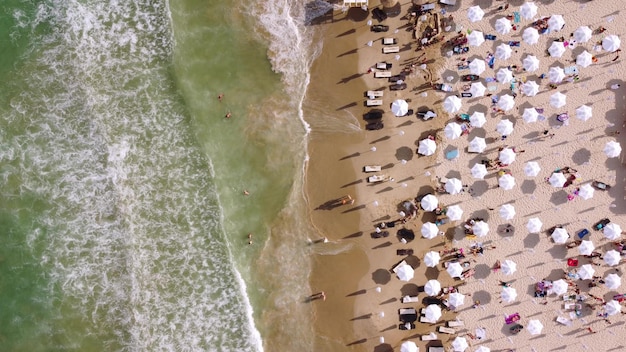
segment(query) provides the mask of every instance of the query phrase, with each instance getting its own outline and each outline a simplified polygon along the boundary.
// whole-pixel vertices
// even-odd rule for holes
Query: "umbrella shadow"
[[[561,191],[553,192],[553,193],[550,198],[550,202],[556,206],[564,204],[568,202],[568,197],[567,199],[568,193],[564,190],[559,190]]]
[[[540,241],[539,234],[537,233],[530,233],[524,238],[523,242],[525,248],[534,248],[538,245]]]
[[[478,180],[473,183],[470,189],[470,191],[471,195],[475,197],[479,197],[485,194],[489,189],[489,184],[484,180]]]
[[[393,352],[393,347],[389,344],[384,343],[378,345],[374,348],[374,352]]]
[[[483,290],[478,290],[480,291],[475,291],[472,295],[473,302],[474,301],[480,301],[480,304],[486,304],[491,302],[492,298],[491,294],[487,291]]]
[[[420,291],[418,285],[412,283],[408,283],[408,284],[403,285],[400,290],[401,295],[402,297],[407,296],[414,296],[418,295]]]
[[[372,273],[372,278],[373,282],[380,285],[384,285],[388,283],[391,279],[391,274],[388,270],[380,268],[381,269],[378,269]]]
[[[491,268],[486,264],[479,264],[474,267],[475,272],[474,277],[477,279],[486,279],[491,273]]]
[[[567,256],[568,252],[566,246],[562,245],[554,245],[546,251],[550,254],[553,259],[565,259]]]
[[[396,150],[395,156],[397,161],[404,160],[408,161],[412,160],[413,156],[414,156],[413,151],[410,147],[404,146],[402,146]]]
[[[426,279],[430,280],[434,279],[434,280],[438,279],[440,271],[440,270],[435,267],[430,267],[425,270],[425,275]]]
[[[523,194],[533,194],[535,191],[537,187],[537,185],[535,181],[533,180],[524,180],[521,185],[520,187],[522,191]]]
[[[590,162],[591,156],[591,151],[585,148],[581,148],[576,151],[572,154],[572,161],[577,165],[582,165],[586,163]]]

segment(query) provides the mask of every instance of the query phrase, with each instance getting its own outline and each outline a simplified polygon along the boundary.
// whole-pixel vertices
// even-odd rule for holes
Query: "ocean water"
[[[304,2],[273,0],[262,3],[188,0],[176,1],[6,0],[0,10],[0,32],[2,40],[0,102],[0,312],[0,351],[240,351],[311,350],[313,334],[307,314],[312,314],[303,299],[308,293],[310,242],[316,235],[309,225],[302,188],[308,127],[303,121],[301,106],[309,79],[308,67],[319,49],[315,29],[305,26]],[[253,233],[253,245],[247,245],[247,233]]]

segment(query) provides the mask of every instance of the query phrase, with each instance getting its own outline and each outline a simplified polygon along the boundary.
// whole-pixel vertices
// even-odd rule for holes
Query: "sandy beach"
[[[373,16],[359,9],[336,11],[316,25],[323,31],[324,48],[312,70],[312,79],[304,111],[311,128],[306,186],[312,221],[327,242],[314,243],[314,271],[311,277],[312,290],[325,292],[326,300],[313,300],[318,351],[398,351],[404,341],[413,341],[424,352],[430,346],[443,346],[449,350],[456,336],[466,340],[469,352],[484,346],[494,351],[619,350],[623,343],[617,338],[624,328],[624,314],[604,316],[608,309],[603,304],[622,292],[621,288],[608,288],[604,279],[613,272],[621,278],[621,266],[608,266],[603,259],[581,256],[574,240],[583,229],[590,231],[583,239],[592,241],[599,256],[618,247],[594,226],[600,219],[609,218],[611,223],[626,226],[623,155],[609,159],[603,150],[608,141],[623,142],[624,125],[625,65],[618,53],[602,49],[602,40],[610,34],[623,38],[624,30],[618,25],[624,14],[607,1],[536,2],[538,12],[532,19],[519,18],[522,1],[458,1],[456,6],[436,6],[433,15],[454,17],[444,39],[477,31],[497,36],[463,54],[451,54],[444,41],[419,50],[409,25],[411,3],[400,2],[399,11],[380,23],[390,27],[387,33],[371,32],[368,22]],[[422,287],[429,280],[438,279],[443,287],[456,286],[466,299],[456,310],[445,310],[436,323],[416,322],[413,330],[399,330],[399,308],[424,308],[431,300]],[[389,237],[374,238],[376,224],[398,220],[401,202],[418,199],[430,193],[436,196],[442,209],[457,204],[464,212],[457,222],[420,209],[416,217],[387,230]],[[498,58],[479,75],[488,96],[463,98],[459,112],[449,113],[444,110],[444,98],[465,92],[471,82],[462,82],[460,76],[470,74],[467,64],[473,60],[489,62],[489,54],[497,54],[496,47],[514,41],[509,59]],[[442,264],[455,258],[445,255],[433,269],[423,264],[426,252],[462,247],[466,256],[457,260],[472,269],[473,275],[463,280],[451,278]],[[384,129],[365,132],[365,91],[383,90]],[[484,112],[486,123],[453,140],[442,131],[459,114],[469,114]],[[536,44],[528,44],[521,35],[536,19],[561,14],[565,24],[561,30],[540,34]],[[381,61],[392,63],[391,74],[399,74],[403,68],[412,69],[404,79],[408,89],[391,92],[385,78],[375,78],[372,66]],[[569,284],[567,294],[579,295],[572,302],[564,301],[563,294],[537,295],[537,283],[546,279],[546,285],[565,278]],[[433,110],[439,116],[426,121],[416,115],[395,117],[389,107],[395,99],[405,99],[413,111]],[[484,237],[466,236],[463,224],[471,219],[483,219],[490,229]],[[428,239],[421,237],[422,225],[437,218],[447,222],[438,228],[446,235]],[[404,259],[415,271],[413,280],[402,281],[390,270]],[[368,183],[364,165],[380,165],[388,182]],[[461,193],[438,192],[438,178],[461,180]],[[419,141],[435,135],[437,149],[431,156],[417,155]],[[596,190],[591,198],[584,200],[580,190],[597,179],[611,186],[608,191]],[[480,180],[470,171],[475,164],[490,160],[500,162]],[[594,31],[588,42],[572,42],[572,33],[585,24]],[[546,181],[554,171],[572,179],[567,187],[555,187]],[[545,52],[555,40],[569,43],[561,57],[551,57]],[[550,234],[559,225],[570,234],[566,244],[553,243]],[[384,37],[396,38],[400,52],[384,55],[382,51]],[[467,147],[476,136],[486,139],[486,149],[480,153],[469,153]],[[549,68],[558,66],[568,72],[562,82],[550,83]],[[512,30],[504,35],[495,31],[496,21],[510,15]],[[478,4],[485,13],[483,19],[470,23],[467,8]],[[522,69],[523,61],[529,54],[539,58],[539,68],[532,72]],[[514,106],[506,111],[493,100],[504,95],[514,96]],[[515,160],[506,164],[499,160],[500,149],[515,148]],[[522,331],[514,334],[504,318],[518,314]],[[510,66],[515,82],[498,82],[499,70]],[[575,61],[586,49],[596,61],[584,68]],[[586,263],[592,263],[594,279],[581,280],[578,273]],[[416,239],[403,244],[397,235],[399,229],[413,230]],[[449,83],[454,91],[447,93],[430,89],[430,82]],[[464,322],[449,334],[437,332],[452,319]],[[541,111],[537,122],[527,122],[522,118],[526,109]],[[575,115],[582,104],[590,107],[591,117],[584,122]],[[506,221],[499,212],[504,204],[512,205],[516,214]],[[526,163],[535,162],[541,167],[536,176],[526,176]],[[565,104],[557,109],[551,97],[558,91],[566,96]],[[501,120],[511,120],[514,130],[503,139]],[[516,298],[501,297],[504,282],[518,293]],[[507,270],[498,266],[507,260],[514,262],[518,269],[507,276]],[[525,82],[536,82],[539,90],[527,96]],[[510,189],[499,180],[508,173],[515,180]],[[530,218],[539,218],[542,224],[531,232],[528,225]],[[351,205],[331,202],[348,195],[355,201]],[[420,336],[435,332],[436,340],[422,341]],[[401,303],[404,296],[418,296],[417,302]],[[396,255],[400,249],[413,249],[413,255]],[[445,155],[458,149],[458,156],[449,160]],[[484,249],[479,255],[470,254],[471,247]],[[544,328],[536,332],[533,320],[539,321]],[[576,266],[568,265],[568,259],[579,260]]]

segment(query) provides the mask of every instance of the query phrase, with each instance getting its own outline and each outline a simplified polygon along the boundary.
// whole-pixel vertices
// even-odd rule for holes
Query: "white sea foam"
[[[2,162],[2,187],[19,178],[21,195],[31,194],[47,202],[38,221],[41,225],[27,237],[31,248],[47,244],[39,262],[49,270],[51,298],[60,292],[67,307],[56,318],[54,331],[42,328],[41,333],[53,334],[69,330],[78,320],[83,331],[75,333],[64,348],[81,349],[82,338],[96,338],[107,350],[130,351],[261,351],[259,335],[252,323],[252,310],[245,296],[245,287],[238,272],[234,269],[219,222],[219,203],[207,171],[209,164],[191,142],[190,133],[181,122],[184,116],[168,77],[167,62],[171,50],[165,4],[151,1],[119,2],[98,2],[66,0],[52,0],[39,5],[32,27],[48,24],[51,29],[37,39],[41,51],[32,50],[26,58],[30,72],[22,78],[22,90],[11,101],[12,110],[0,116],[0,131],[11,125],[12,134],[3,134],[0,158]],[[15,18],[24,16],[16,11]]]

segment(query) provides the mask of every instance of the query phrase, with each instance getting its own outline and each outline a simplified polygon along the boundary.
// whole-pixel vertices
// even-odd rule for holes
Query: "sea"
[[[328,10],[326,2],[308,8],[303,0],[232,1],[204,0],[3,0],[0,15],[0,239],[0,351],[311,351],[314,339],[310,305],[303,302],[310,291],[312,241],[319,237],[310,225],[304,188],[309,128],[302,113],[312,63],[320,51],[319,29],[306,22]]]

